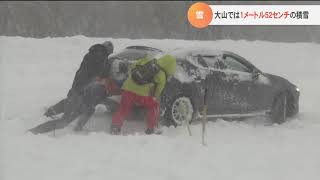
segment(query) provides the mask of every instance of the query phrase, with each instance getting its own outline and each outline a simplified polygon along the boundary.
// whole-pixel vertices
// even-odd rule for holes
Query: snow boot
[[[55,111],[54,110],[54,109],[50,107],[51,108],[48,108],[44,114],[44,116],[49,117],[47,118],[52,118],[53,119],[55,115],[59,114]]]
[[[153,128],[146,128],[148,129],[144,132],[148,135],[154,134],[158,135],[163,133],[162,132],[161,130],[156,128],[157,129]]]
[[[115,135],[119,135],[121,131],[121,128],[117,126],[113,125],[111,125],[110,130],[110,134]]]
[[[53,119],[54,117],[55,116],[59,114],[64,113],[64,108],[65,104],[67,101],[67,99],[64,99],[60,101],[56,104],[48,108],[44,114],[47,117],[49,117]]]
[[[152,128],[147,128],[147,130],[145,132],[147,135],[154,134],[154,129]]]

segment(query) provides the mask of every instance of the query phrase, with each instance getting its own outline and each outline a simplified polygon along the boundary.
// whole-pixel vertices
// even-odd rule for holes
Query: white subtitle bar
[[[213,15],[212,20],[209,25],[320,25],[320,5],[210,5]]]

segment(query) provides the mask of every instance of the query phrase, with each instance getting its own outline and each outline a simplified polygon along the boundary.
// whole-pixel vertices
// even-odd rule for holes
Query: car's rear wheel
[[[182,95],[180,95],[175,98],[172,99],[169,103],[166,109],[164,117],[164,124],[168,126],[172,125],[176,126],[180,126],[191,122],[194,116],[194,108],[191,100],[189,97]]]
[[[271,119],[273,123],[275,123],[280,124],[285,122],[287,117],[287,94],[284,92],[274,98],[273,107],[272,105],[271,114]]]

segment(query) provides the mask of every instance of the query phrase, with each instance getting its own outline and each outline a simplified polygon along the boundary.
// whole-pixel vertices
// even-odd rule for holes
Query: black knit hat
[[[106,47],[109,54],[113,53],[114,49],[114,47],[111,41],[105,41],[102,45]]]

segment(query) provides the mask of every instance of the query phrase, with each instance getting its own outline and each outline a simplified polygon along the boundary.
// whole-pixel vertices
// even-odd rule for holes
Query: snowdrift
[[[320,114],[318,106],[320,87],[320,62],[318,58],[320,50],[320,45],[308,43],[277,43],[258,41],[251,42],[226,40],[216,41],[190,41],[165,39],[161,40],[141,39],[133,40],[127,39],[89,38],[81,36],[74,37],[35,39],[31,38],[11,37],[0,37],[0,85],[1,110],[0,179],[7,180],[29,179],[36,180],[45,180],[130,179],[164,179],[185,180],[189,179],[250,180],[299,180],[303,179],[316,180],[320,178],[320,142],[318,138],[320,134]],[[168,51],[181,47],[209,47],[232,51],[245,57],[263,71],[285,77],[299,87],[301,94],[299,115],[288,122],[281,125],[269,125],[264,118],[253,118],[243,122],[228,122],[221,120],[208,123],[207,147],[200,146],[200,126],[196,124],[191,126],[194,135],[190,138],[185,127],[173,128],[165,128],[162,136],[149,136],[141,135],[144,129],[143,121],[129,119],[125,124],[124,131],[129,134],[125,136],[111,136],[103,132],[109,127],[110,115],[103,114],[103,107],[97,107],[97,111],[95,116],[86,127],[86,133],[80,134],[75,134],[70,131],[71,127],[49,135],[32,135],[24,132],[29,128],[48,119],[41,117],[45,107],[54,103],[65,96],[72,82],[74,75],[90,45],[112,39],[116,51],[130,45],[148,45]]]

